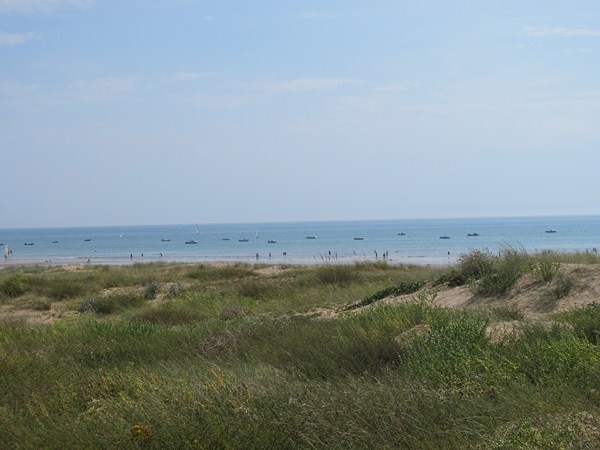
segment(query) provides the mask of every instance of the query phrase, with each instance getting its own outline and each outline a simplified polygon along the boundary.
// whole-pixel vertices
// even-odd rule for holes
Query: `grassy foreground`
[[[0,448],[456,448],[501,449],[524,448],[600,448],[600,306],[595,303],[539,321],[522,320],[515,331],[493,340],[487,331],[494,323],[508,320],[511,287],[527,274],[559,296],[565,295],[578,280],[568,278],[560,269],[566,263],[598,264],[597,257],[547,254],[532,256],[512,250],[498,256],[473,251],[452,268],[392,266],[382,263],[351,266],[277,267],[238,265],[137,265],[129,267],[31,268],[0,270]],[[492,296],[498,299],[495,309],[453,310],[433,306],[436,292],[457,285],[468,286],[475,299]],[[390,294],[413,300],[394,303],[379,301]]]

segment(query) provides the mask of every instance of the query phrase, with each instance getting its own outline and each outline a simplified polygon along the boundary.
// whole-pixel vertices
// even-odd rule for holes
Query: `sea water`
[[[549,217],[424,219],[274,223],[122,226],[63,228],[0,229],[0,242],[13,252],[0,265],[25,262],[64,264],[77,263],[106,264],[126,264],[156,261],[175,262],[228,262],[295,263],[299,264],[367,261],[382,260],[384,253],[390,263],[441,264],[454,263],[459,255],[473,249],[479,249],[497,252],[510,247],[531,252],[550,250],[563,252],[574,251],[592,251],[600,246],[600,216],[563,216]],[[467,236],[476,232],[479,236]]]

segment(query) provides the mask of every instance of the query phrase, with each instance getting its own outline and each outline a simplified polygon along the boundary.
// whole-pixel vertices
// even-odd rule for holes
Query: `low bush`
[[[476,249],[464,254],[460,255],[458,259],[458,265],[457,274],[464,280],[477,280],[492,272],[494,268],[498,258],[493,255],[487,250],[480,250]]]
[[[348,306],[343,309],[345,311],[356,309],[367,306],[382,299],[392,296],[411,294],[416,292],[425,285],[425,281],[415,281],[411,282],[403,282],[396,286],[385,288],[370,296],[369,296],[358,302]]]
[[[494,262],[490,269],[487,270],[474,285],[476,293],[483,295],[501,296],[506,294],[517,282],[526,271],[530,265],[530,256],[524,251],[510,248],[502,251],[499,256],[494,258]]]
[[[144,298],[147,300],[151,300],[155,299],[159,290],[159,284],[154,281],[150,281],[146,284],[144,292]]]
[[[20,272],[17,272],[4,280],[1,285],[1,290],[8,296],[13,298],[18,297],[22,295],[28,291],[30,287],[30,283],[28,277],[24,274]]]

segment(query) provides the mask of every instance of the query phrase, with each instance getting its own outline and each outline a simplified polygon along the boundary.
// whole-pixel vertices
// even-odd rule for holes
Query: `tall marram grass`
[[[397,305],[374,303],[368,308],[355,308],[332,318],[315,318],[306,313],[317,301],[328,305],[349,305],[403,283],[440,279],[440,271],[404,268],[351,267],[352,278],[342,283],[322,281],[315,268],[291,268],[271,277],[259,277],[254,268],[235,268],[236,275],[206,271],[201,268],[170,268],[159,266],[123,276],[139,289],[135,306],[116,296],[112,301],[119,306],[107,314],[67,316],[50,326],[31,326],[21,322],[0,322],[0,447],[7,448],[446,448],[597,448],[600,444],[600,349],[598,345],[599,314],[595,306],[555,316],[553,328],[526,323],[500,341],[489,339],[487,329],[491,315],[440,309],[431,305],[435,291],[416,291],[414,301]],[[163,283],[181,281],[188,287],[180,295],[145,299],[142,292],[148,279]],[[256,297],[238,292],[237,284],[250,281],[278,285]],[[102,295],[100,290],[77,299],[76,306],[87,297]],[[190,271],[203,272],[189,278]]]

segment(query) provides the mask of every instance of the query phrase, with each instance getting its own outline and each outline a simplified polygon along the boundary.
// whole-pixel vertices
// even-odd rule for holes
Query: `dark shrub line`
[[[348,311],[353,310],[367,306],[375,302],[391,296],[400,295],[405,295],[415,293],[425,285],[425,281],[414,281],[412,282],[403,282],[396,286],[385,288],[366,298],[356,303],[350,305],[342,309],[342,311]]]

